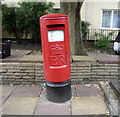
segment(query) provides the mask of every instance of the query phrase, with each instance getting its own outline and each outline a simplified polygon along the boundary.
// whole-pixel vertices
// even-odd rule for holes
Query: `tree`
[[[33,41],[37,41],[38,40],[40,36],[39,31],[40,33],[39,29],[40,25],[39,27],[39,19],[41,16],[46,14],[49,13],[53,12],[53,5],[55,5],[51,2],[48,3],[44,2],[21,2],[23,3],[19,3],[21,10],[22,8],[25,14],[25,23],[24,21],[25,28],[25,32],[26,36],[30,33],[32,37]]]
[[[61,9],[61,13],[65,14],[69,16],[70,29],[71,45],[71,54],[74,55],[87,55],[86,51],[84,50],[84,46],[82,38],[81,29],[81,21],[80,12],[82,5],[84,1],[85,0],[83,0],[80,2],[79,2],[76,0],[76,2],[62,2],[62,0],[61,0],[60,5]]]
[[[40,17],[45,14],[52,12],[53,8],[53,6],[54,4],[50,2],[49,3],[43,2],[21,2],[23,3],[18,3],[19,7],[8,7],[5,5],[4,4],[2,8],[3,10],[3,26],[4,30],[11,34],[13,34],[17,39],[21,39],[25,34],[26,39],[28,35],[31,36],[31,37],[33,41],[34,42],[38,41],[40,37],[39,24],[39,17]]]
[[[2,14],[2,20],[3,30],[7,31],[10,35],[11,34],[17,38],[19,42],[19,39],[21,39],[23,35],[24,29],[24,24],[23,26],[24,20],[24,18],[20,8],[12,7],[7,7],[6,5],[2,5],[2,12],[3,16]]]

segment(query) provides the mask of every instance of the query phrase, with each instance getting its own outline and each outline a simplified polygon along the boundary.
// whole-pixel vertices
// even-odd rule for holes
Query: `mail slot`
[[[48,14],[50,15],[45,15],[41,17],[40,18],[40,24],[42,43],[43,60],[44,66],[44,73],[46,81],[48,92],[49,93],[49,89],[50,91],[50,92],[57,89],[57,88],[61,89],[61,91],[65,89],[68,86],[70,91],[70,40],[69,33],[68,19],[67,15],[59,14]],[[54,98],[56,96],[53,94],[52,95],[54,96],[50,96]],[[70,94],[70,95],[72,94],[68,91]],[[51,94],[49,94],[48,98]],[[59,100],[63,100],[65,99],[61,99]],[[56,100],[54,99],[53,99],[51,100]],[[54,88],[52,89],[49,88]],[[70,96],[69,97],[70,99]]]

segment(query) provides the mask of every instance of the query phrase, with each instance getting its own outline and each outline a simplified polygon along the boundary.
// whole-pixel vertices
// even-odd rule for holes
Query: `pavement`
[[[31,52],[31,50],[15,50],[11,49],[11,55],[3,59],[0,59],[0,61],[5,62],[18,62],[19,60],[20,59],[26,55],[30,54]]]
[[[43,55],[42,57],[41,52],[33,52],[30,50],[13,50],[12,48],[11,52],[11,56],[9,56],[5,58],[0,60],[0,61],[5,62],[36,62],[34,61],[39,62],[43,62]],[[100,63],[111,63],[116,64],[120,63],[120,56],[116,55],[100,54],[89,54],[88,52],[88,56],[72,56],[73,61],[82,61],[80,60],[85,61],[96,61]]]
[[[116,55],[102,54],[89,54],[88,53],[89,57],[93,57],[96,61],[97,59],[97,62],[102,63],[106,63],[107,64],[111,63],[112,64],[116,64],[120,63],[120,55]]]
[[[108,115],[109,113],[109,109],[108,111],[107,105],[104,99],[104,96],[101,89],[100,89],[99,85],[95,84],[80,84],[78,85],[72,85],[72,98],[66,102],[62,103],[56,103],[49,101],[46,97],[46,89],[45,87],[37,86],[5,86],[5,85],[1,87],[2,89],[2,94],[0,99],[2,104],[2,114],[5,115]]]
[[[2,106],[2,112],[0,111],[3,115],[102,115],[101,117],[103,117],[103,115],[109,115],[110,114],[107,103],[106,104],[105,98],[103,94],[104,94],[101,90],[99,86],[100,85],[95,84],[87,85],[72,85],[72,99],[64,103],[54,103],[46,99],[46,88],[41,86],[1,86],[0,88],[2,88],[2,92],[0,97],[0,101]],[[34,60],[38,61],[42,60],[42,56],[28,55],[31,51],[27,51],[13,50],[11,56],[8,57],[4,59],[1,60],[4,62],[21,61],[34,61]],[[92,56],[83,59],[83,56],[81,59],[78,57],[74,57],[72,58],[76,61],[81,60],[91,61],[91,57],[95,59],[99,62],[106,63],[116,63],[120,60],[119,56],[113,55],[95,55],[97,56],[90,55]]]

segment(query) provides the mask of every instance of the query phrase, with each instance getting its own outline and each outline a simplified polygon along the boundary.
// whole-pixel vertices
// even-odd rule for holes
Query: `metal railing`
[[[88,31],[88,35],[87,40],[96,40],[95,33],[101,33],[106,36],[110,33],[113,32],[113,33],[110,38],[112,42],[113,41],[116,39],[116,38],[118,34],[118,33],[120,30],[110,30],[96,29],[89,29]]]
[[[38,43],[32,43],[32,39],[25,39],[27,40],[22,39],[21,38],[22,42],[21,44],[17,44],[16,41],[16,39],[14,38],[9,37],[11,38],[4,38],[7,40],[12,40],[11,47],[11,49],[24,50],[40,50],[41,52],[41,45],[38,41]],[[92,40],[96,40],[94,41],[98,40],[95,38],[95,33],[101,33],[107,36],[109,34],[107,33],[114,32],[111,37],[111,41],[114,41],[116,38],[118,34],[118,33],[120,30],[110,30],[96,29],[89,29],[87,34],[86,35],[86,40],[91,41]]]

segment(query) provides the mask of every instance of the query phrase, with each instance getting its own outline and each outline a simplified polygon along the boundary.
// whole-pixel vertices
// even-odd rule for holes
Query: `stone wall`
[[[95,62],[75,62],[71,64],[71,76],[72,80],[78,82],[78,81],[83,82],[93,82],[104,81],[108,81],[116,79],[116,81],[119,77],[119,72],[118,72],[120,68],[118,64],[106,64]]]
[[[90,59],[86,59],[86,61],[83,57],[82,59],[78,58],[79,59],[74,59],[74,62],[71,62],[71,79],[73,83],[80,82],[94,82],[110,80],[117,79],[119,78],[119,72],[118,72],[120,69],[119,64],[115,63],[109,64],[111,63],[102,63],[95,61],[97,60]],[[43,63],[41,62],[31,61],[27,62],[23,61],[21,62],[6,62],[0,63],[1,64],[1,68],[0,72],[2,77],[2,84],[12,84],[21,85],[21,84],[25,85],[40,84],[44,82],[45,82],[44,76],[44,72]]]

